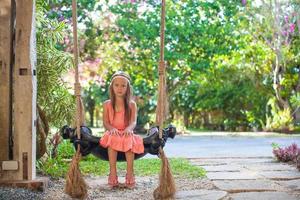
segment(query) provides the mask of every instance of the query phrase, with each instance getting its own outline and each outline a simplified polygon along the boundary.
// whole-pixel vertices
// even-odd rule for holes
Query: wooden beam
[[[45,177],[41,178],[39,178],[34,180],[28,181],[27,180],[21,181],[12,181],[14,180],[6,181],[4,182],[0,181],[0,186],[3,187],[12,187],[25,188],[33,190],[42,191],[46,191],[46,190],[48,186],[49,179]]]
[[[36,178],[36,171],[35,167],[36,157],[36,91],[36,67],[35,28],[35,9],[34,0],[16,0],[16,13],[15,54],[15,65],[13,74],[14,78],[13,83],[13,90],[14,96],[13,100],[14,108],[13,113],[14,135],[14,142],[15,146],[14,151],[14,157],[18,158],[20,165],[19,164],[20,169],[16,180],[32,180]]]
[[[1,0],[0,7],[0,90],[1,94],[0,103],[0,173],[0,186],[21,187],[32,189],[44,190],[47,186],[48,178],[40,179],[36,179],[36,168],[35,164],[36,160],[36,96],[37,89],[36,84],[36,68],[35,13],[35,0]],[[8,140],[9,131],[13,136],[13,147],[9,149]],[[14,108],[9,110],[9,104]],[[8,117],[10,112],[12,117]],[[14,128],[10,132],[10,127]],[[12,98],[9,98],[11,93]]]
[[[10,105],[9,107],[10,97],[9,92],[10,84],[9,86],[10,68],[10,64],[11,40],[11,0],[1,0],[0,7],[0,92],[1,96],[0,101],[0,154],[0,160],[7,160],[9,159],[8,155],[9,151],[8,141],[9,135],[9,112]]]

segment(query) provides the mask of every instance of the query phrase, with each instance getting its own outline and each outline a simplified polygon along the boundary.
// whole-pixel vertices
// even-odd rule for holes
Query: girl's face
[[[126,91],[127,91],[128,83],[127,79],[122,77],[116,77],[113,81],[113,89],[114,93],[116,96],[117,97],[125,97]]]

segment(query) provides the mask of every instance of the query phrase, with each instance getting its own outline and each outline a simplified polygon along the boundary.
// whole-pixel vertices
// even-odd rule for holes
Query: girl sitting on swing
[[[100,145],[108,149],[108,153],[110,169],[110,173],[108,179],[108,183],[111,188],[118,186],[119,183],[118,180],[116,164],[117,160],[117,155],[118,151],[125,152],[126,159],[127,165],[127,171],[125,179],[125,183],[126,187],[131,188],[135,187],[134,166],[134,155],[135,153],[139,154],[144,152],[143,140],[141,136],[135,135],[133,131],[136,125],[137,113],[137,108],[136,104],[132,99],[132,88],[130,84],[130,79],[129,75],[121,71],[118,71],[112,76],[109,88],[109,93],[110,99],[105,101],[103,104],[103,124],[106,130],[103,137],[99,140]]]

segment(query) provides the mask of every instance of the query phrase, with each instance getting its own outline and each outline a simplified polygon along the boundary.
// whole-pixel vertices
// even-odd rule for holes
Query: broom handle
[[[162,0],[161,15],[161,20],[160,35],[160,61],[163,62],[164,60],[164,41],[165,37],[164,39],[165,25],[165,0]]]
[[[160,37],[160,52],[159,71],[159,85],[158,92],[159,90],[158,103],[158,107],[156,115],[160,116],[157,119],[157,123],[159,126],[159,137],[161,140],[162,136],[162,132],[165,114],[166,111],[165,106],[166,108],[165,101],[166,96],[165,93],[165,70],[164,51],[164,44],[165,20],[165,0],[162,0],[161,13],[161,18]]]
[[[74,47],[73,51],[74,55],[75,75],[75,82],[74,86],[76,98],[76,122],[77,138],[80,139],[80,117],[81,115],[80,110],[81,102],[80,104],[81,94],[81,88],[79,80],[78,60],[79,53],[78,46],[77,27],[77,2],[76,0],[72,0],[72,12],[73,30],[73,37]]]

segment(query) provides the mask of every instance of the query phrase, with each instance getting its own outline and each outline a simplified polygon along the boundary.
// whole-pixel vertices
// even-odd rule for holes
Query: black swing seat
[[[67,124],[61,128],[60,132],[61,136],[65,139],[69,139],[71,143],[73,143],[76,150],[79,143],[80,147],[80,151],[83,157],[91,153],[95,156],[103,160],[108,160],[108,154],[107,149],[98,144],[101,137],[93,136],[91,129],[85,126],[81,126],[80,130],[81,136],[79,140],[77,137],[76,128],[70,128]],[[159,155],[159,147],[164,147],[166,143],[168,138],[174,138],[176,134],[176,129],[173,125],[169,125],[167,128],[163,129],[163,136],[161,140],[159,137],[159,127],[155,126],[150,128],[146,135],[143,139],[144,149],[144,153],[139,154],[135,154],[135,159],[138,159],[144,156],[148,153],[155,155]],[[124,152],[118,152],[117,159],[119,161],[126,161],[125,154]]]

